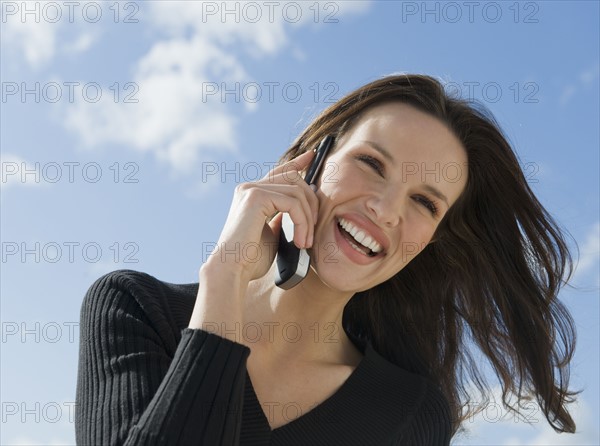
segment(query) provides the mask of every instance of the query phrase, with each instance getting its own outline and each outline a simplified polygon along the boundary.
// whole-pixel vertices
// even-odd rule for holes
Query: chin
[[[346,271],[341,271],[337,268],[332,268],[330,263],[324,265],[311,262],[310,273],[316,281],[318,281],[330,289],[342,293],[354,293],[373,287],[362,282],[362,284],[357,281],[356,275],[352,276],[350,272]]]

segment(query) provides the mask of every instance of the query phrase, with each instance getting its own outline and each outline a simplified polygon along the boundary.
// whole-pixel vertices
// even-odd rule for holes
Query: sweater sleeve
[[[80,346],[76,398],[75,426],[77,444],[95,445],[202,445],[238,445],[240,433],[247,358],[251,351],[248,347],[204,330],[183,328],[179,343],[169,348],[164,336],[165,324],[156,323],[133,295],[131,279],[114,272],[101,277],[90,287],[82,303],[80,326]]]

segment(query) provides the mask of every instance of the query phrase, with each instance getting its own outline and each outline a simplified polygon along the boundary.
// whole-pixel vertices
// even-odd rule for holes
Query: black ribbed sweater
[[[443,394],[428,380],[397,367],[378,354],[369,342],[362,350],[364,357],[350,376],[336,392],[322,403],[281,427],[271,430],[246,369],[246,361],[252,349],[244,345],[203,330],[187,328],[198,292],[198,283],[178,285],[161,281],[147,274],[130,270],[119,270],[102,276],[91,285],[82,303],[80,327],[80,349],[76,399],[75,429],[77,444],[104,445],[410,445],[448,445],[451,431],[449,408]]]

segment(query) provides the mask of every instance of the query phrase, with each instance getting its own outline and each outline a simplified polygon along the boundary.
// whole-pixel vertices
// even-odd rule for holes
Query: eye
[[[427,198],[423,196],[417,196],[416,199],[420,202],[427,208],[428,208],[431,213],[433,216],[437,216],[438,212],[438,209],[435,203]]]
[[[355,156],[355,160],[356,159],[370,166],[374,170],[381,176],[384,177],[384,171],[383,164],[377,159],[369,155],[365,154],[360,154]],[[437,216],[439,211],[437,206],[435,202],[431,200],[424,196],[419,195],[415,199],[419,202],[430,211],[433,216]]]
[[[381,162],[375,158],[369,155],[363,154],[355,156],[355,159],[359,160],[367,164],[379,174],[379,175],[384,176],[383,173],[383,166]]]

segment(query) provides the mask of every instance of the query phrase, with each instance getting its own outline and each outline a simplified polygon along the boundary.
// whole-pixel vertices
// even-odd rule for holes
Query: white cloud
[[[568,103],[577,92],[581,90],[589,87],[597,80],[600,75],[600,65],[597,61],[596,63],[588,68],[583,70],[577,77],[579,82],[575,84],[572,83],[565,86],[562,91],[559,100],[560,105],[564,105]]]
[[[564,106],[573,96],[577,90],[577,89],[574,85],[570,84],[565,87],[564,87],[559,99],[559,103]]]
[[[342,17],[355,14],[363,14],[370,8],[370,1],[322,2],[267,2],[239,1],[226,3],[222,2],[206,1],[178,2],[151,2],[149,17],[157,28],[171,36],[182,36],[189,32],[206,37],[221,45],[242,44],[248,52],[255,56],[274,54],[289,43],[286,27],[294,26],[298,27],[313,24],[323,26],[334,26]]]
[[[90,49],[91,47],[98,39],[97,35],[89,32],[84,32],[71,43],[65,44],[64,49],[65,53],[77,54],[82,53]]]
[[[56,35],[61,25],[61,22],[51,23],[42,19],[37,24],[32,16],[26,16],[26,20],[22,20],[19,14],[8,16],[2,27],[2,43],[3,51],[7,51],[18,56],[22,55],[30,67],[36,69],[47,63],[54,57],[56,50]]]
[[[280,15],[274,15],[271,22],[269,15],[269,9],[259,2],[250,2],[259,7],[250,6],[247,2],[231,2],[227,4],[220,2],[153,2],[149,4],[149,17],[155,27],[173,37],[180,37],[189,32],[209,40],[220,46],[230,46],[236,44],[242,44],[246,50],[257,56],[275,53],[288,42],[284,26],[285,22]]]
[[[580,256],[575,271],[578,276],[584,274],[594,266],[598,264],[600,257],[600,222],[595,222],[586,235],[583,243],[580,247]]]
[[[245,51],[255,57],[275,54],[289,43],[286,27],[314,25],[332,26],[344,16],[366,13],[372,3],[368,1],[327,2],[255,2],[175,1],[163,2],[148,2],[140,13],[147,13],[150,24],[160,33],[165,33],[170,37],[184,37],[187,32],[203,37],[220,46],[241,45]],[[36,69],[49,64],[58,53],[76,54],[86,51],[98,40],[98,36],[87,31],[74,38],[61,35],[65,22],[72,28],[72,10],[59,2],[30,2],[30,6],[23,6],[25,2],[11,2],[9,6],[3,7],[3,23],[1,37],[3,50],[18,59],[23,58],[30,68]],[[80,16],[81,10],[75,5],[74,17],[76,30],[89,25]],[[108,17],[112,12],[104,10],[104,14]],[[47,8],[46,4],[54,5]],[[99,26],[92,28],[98,30]]]
[[[569,412],[576,422],[576,434],[557,434],[547,421],[538,405],[534,401],[527,405],[520,416],[508,411],[503,405],[500,386],[494,386],[489,402],[484,411],[463,423],[466,432],[455,436],[452,441],[453,445],[512,445],[516,446],[559,445],[598,445],[600,439],[597,425],[593,418],[593,410],[584,398],[580,395],[576,403],[568,406]]]
[[[47,184],[42,178],[43,170],[39,163],[35,163],[29,162],[22,158],[12,153],[2,152],[0,156],[1,177],[0,180],[2,192],[10,187],[21,186],[42,186]],[[37,180],[33,172],[37,172]]]
[[[66,127],[78,135],[87,147],[93,148],[109,144],[120,144],[127,148],[151,153],[178,173],[192,173],[195,165],[209,150],[237,153],[237,117],[229,104],[237,101],[232,95],[223,98],[222,93],[239,85],[246,86],[252,79],[242,61],[243,53],[258,58],[276,55],[289,45],[289,21],[282,12],[288,3],[277,3],[270,12],[267,3],[253,2],[214,2],[147,2],[145,6],[143,23],[148,24],[162,39],[155,42],[146,54],[134,63],[134,83],[129,88],[138,88],[133,98],[137,103],[115,103],[112,93],[104,95],[99,102],[91,104],[81,101],[68,105],[65,121]],[[364,12],[369,4],[365,2],[337,3],[337,15]],[[302,3],[301,23],[305,25],[311,22],[311,3]],[[259,104],[240,97],[246,111],[254,111]],[[302,57],[302,48],[292,48],[296,57]],[[323,20],[323,14],[330,11],[320,10],[319,20]],[[225,6],[229,12],[222,16]]]
[[[586,445],[596,445],[600,444],[600,434],[598,430],[597,420],[593,419],[591,407],[582,399],[570,406],[569,410],[576,423],[576,434],[560,434],[554,431],[550,425],[546,422],[540,423],[536,427],[537,435],[529,441],[523,442],[506,442],[505,445],[521,445],[525,446],[544,445],[571,445],[575,446]]]
[[[190,172],[204,149],[235,151],[236,146],[235,133],[236,119],[226,109],[219,96],[207,96],[205,87],[214,72],[221,79],[230,80],[247,78],[244,69],[233,57],[201,37],[197,37],[191,40],[175,39],[157,43],[137,64],[134,84],[128,87],[127,93],[132,95],[128,100],[137,100],[137,103],[114,102],[113,95],[104,95],[98,103],[91,104],[80,101],[69,107],[66,118],[66,126],[78,134],[89,148],[108,143],[119,143],[136,150],[153,152],[157,158],[181,172]]]
[[[582,83],[586,85],[591,85],[600,75],[600,63],[596,63],[593,67],[589,67],[591,68],[585,70],[580,74],[579,78]]]
[[[9,14],[4,14],[3,19],[7,21],[1,26],[1,33],[2,51],[10,54],[13,61],[24,60],[29,67],[36,70],[49,65],[59,53],[77,54],[87,51],[98,39],[98,32],[93,33],[86,31],[81,31],[78,37],[64,36],[65,23],[72,28],[74,26],[68,23],[69,17],[68,9],[55,2],[59,9],[53,8],[53,11],[61,11],[61,16],[57,21],[47,19],[55,17],[44,12],[44,2],[31,2],[29,7],[23,6],[23,2],[15,2],[16,14],[11,6]],[[87,23],[74,22],[76,29],[86,25]],[[30,13],[23,15],[23,8],[29,8]]]

